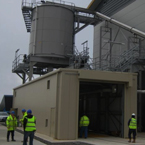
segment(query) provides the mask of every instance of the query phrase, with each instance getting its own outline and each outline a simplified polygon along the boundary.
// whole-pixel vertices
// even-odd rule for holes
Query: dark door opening
[[[88,128],[89,131],[88,134],[91,137],[96,137],[102,135],[111,135],[116,136],[123,137],[123,127],[124,105],[124,85],[122,84],[107,83],[93,82],[88,82],[82,81],[80,82],[79,99],[79,120],[84,113],[88,116],[90,120],[90,124]]]

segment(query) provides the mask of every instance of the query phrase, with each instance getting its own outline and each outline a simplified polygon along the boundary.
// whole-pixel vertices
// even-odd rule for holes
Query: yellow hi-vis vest
[[[135,118],[131,118],[131,120],[129,126],[130,129],[136,129],[137,127],[137,122]]]
[[[22,119],[20,119],[20,121],[23,125],[24,118],[27,116],[27,112],[24,112]]]
[[[11,115],[7,117],[6,123],[8,130],[8,131],[12,131],[16,129],[17,125],[17,120],[15,116],[14,119]]]
[[[24,117],[28,120],[27,121],[25,131],[35,131],[36,129],[35,124],[36,118],[34,116],[31,118]]]
[[[83,126],[88,126],[89,124],[89,118],[88,117],[84,115],[84,116],[81,117],[80,122],[80,127]]]

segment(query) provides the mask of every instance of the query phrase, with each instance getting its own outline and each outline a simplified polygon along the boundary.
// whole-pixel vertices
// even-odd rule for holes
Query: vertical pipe
[[[109,59],[110,63],[109,61],[110,65],[110,69],[112,65],[112,51],[113,43],[110,43],[110,61]],[[110,42],[112,42],[112,30],[113,29],[109,28],[110,34]]]
[[[139,39],[139,58],[141,55],[141,39]]]
[[[122,106],[121,105],[122,108],[122,124],[121,133],[121,137],[124,137],[124,110],[125,96],[125,85],[121,85],[122,89],[121,87],[122,91],[122,100],[121,98],[122,102],[121,100],[122,104],[121,102]]]
[[[23,78],[22,83],[25,84],[26,80],[26,73],[25,72],[21,75],[23,75]]]
[[[31,81],[33,76],[33,62],[30,62],[29,73],[29,81]]]
[[[36,41],[36,37],[37,25],[37,14],[38,8],[36,3],[36,11],[35,24],[35,28],[34,37],[33,50],[33,55],[35,54],[35,50],[36,44],[35,46]]]
[[[100,30],[100,46],[99,59],[99,67],[101,70],[102,65],[101,67],[101,63],[102,57],[101,59],[102,55],[102,31],[103,27],[101,25]]]

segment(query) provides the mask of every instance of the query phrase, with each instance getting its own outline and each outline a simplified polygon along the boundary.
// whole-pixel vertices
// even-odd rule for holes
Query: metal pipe
[[[145,90],[137,90],[137,93],[145,93]]]
[[[38,7],[36,3],[36,12],[35,23],[35,27],[34,36],[33,49],[33,57],[35,54],[36,45],[35,42],[36,44],[36,40],[37,26],[37,19],[38,11]],[[32,23],[31,26],[32,28]]]
[[[145,38],[145,32],[139,30],[135,28],[125,24],[116,20],[105,15],[98,12],[96,12],[96,15],[101,18],[105,20],[109,21],[109,22],[114,24],[127,30],[140,36],[144,38]]]

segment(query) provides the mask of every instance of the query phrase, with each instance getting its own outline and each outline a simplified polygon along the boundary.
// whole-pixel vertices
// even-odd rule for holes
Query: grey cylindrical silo
[[[66,53],[72,53],[73,45],[73,40],[74,20],[74,12],[69,9],[65,7],[54,5],[41,5],[33,10],[32,15],[32,22],[31,33],[29,49],[29,54],[31,54],[37,56],[42,56],[49,57],[64,58],[66,55]]]

